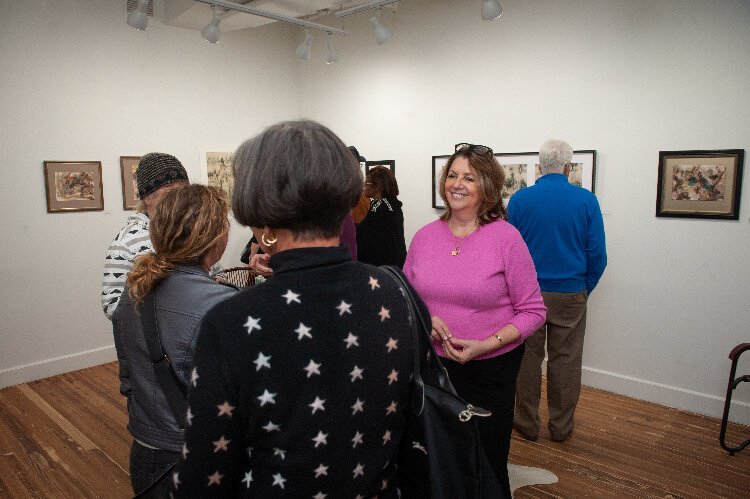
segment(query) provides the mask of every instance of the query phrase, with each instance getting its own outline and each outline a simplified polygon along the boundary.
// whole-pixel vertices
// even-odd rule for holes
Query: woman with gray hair
[[[250,227],[270,257],[274,277],[261,285],[249,288],[215,307],[203,320],[195,358],[185,444],[173,481],[175,496],[310,497],[397,497],[396,458],[403,429],[413,358],[409,311],[395,280],[379,268],[352,261],[347,247],[338,241],[342,222],[361,195],[362,178],[357,162],[341,140],[327,128],[313,121],[293,121],[276,124],[240,146],[234,160],[235,183],[232,207],[237,221]]]

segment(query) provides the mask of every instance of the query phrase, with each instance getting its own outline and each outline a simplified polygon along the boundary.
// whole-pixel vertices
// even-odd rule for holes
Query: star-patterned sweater
[[[352,261],[347,247],[332,248],[304,248],[280,252],[270,259],[274,277],[217,305],[204,317],[195,357],[189,396],[188,426],[181,460],[172,478],[175,497],[302,497],[315,498],[396,497],[396,458],[405,423],[404,415],[413,363],[413,349],[407,304],[394,280],[379,268]]]

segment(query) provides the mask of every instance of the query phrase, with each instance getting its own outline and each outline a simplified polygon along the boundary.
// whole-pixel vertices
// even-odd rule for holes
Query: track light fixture
[[[332,64],[338,61],[338,55],[333,45],[333,40],[332,35],[333,34],[329,33],[326,42],[327,56],[326,60],[326,64]]]
[[[483,20],[490,21],[498,19],[503,13],[502,9],[498,0],[483,0],[481,10],[481,15]]]
[[[219,42],[220,36],[219,24],[221,20],[221,14],[215,6],[211,9],[213,10],[213,15],[212,19],[209,24],[205,26],[201,32],[202,37],[207,41],[214,44]]]
[[[135,9],[129,13],[127,20],[127,24],[133,28],[142,31],[147,29],[147,24],[148,22],[146,10],[147,10],[149,0],[139,0],[137,5]]]
[[[308,60],[311,58],[311,46],[313,38],[308,29],[305,29],[305,38],[303,42],[297,47],[296,52],[296,56],[301,59]]]
[[[370,18],[370,22],[374,29],[376,41],[379,46],[387,42],[394,34],[387,28],[381,24],[380,19],[380,9],[378,9],[378,14]]]

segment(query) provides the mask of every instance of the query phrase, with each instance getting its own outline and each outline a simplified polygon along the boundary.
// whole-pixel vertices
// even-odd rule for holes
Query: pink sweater
[[[456,244],[446,221],[437,220],[419,230],[412,240],[403,270],[408,279],[426,304],[432,316],[437,316],[444,320],[456,338],[483,340],[509,323],[513,324],[521,333],[519,340],[480,358],[490,358],[514,349],[544,323],[547,311],[541,296],[534,265],[527,247],[518,231],[505,221],[499,220],[481,227],[462,241],[459,255],[450,255]],[[436,345],[437,354],[445,356],[441,346]]]

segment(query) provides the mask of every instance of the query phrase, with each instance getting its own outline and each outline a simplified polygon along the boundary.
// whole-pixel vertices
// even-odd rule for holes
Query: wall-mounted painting
[[[713,219],[738,220],[741,190],[744,153],[742,149],[716,150],[660,151],[657,191],[656,210],[656,217],[700,218]]]
[[[369,170],[375,167],[382,166],[388,168],[395,174],[395,160],[381,160],[379,161],[365,161],[365,167],[364,174],[366,175]]]
[[[234,180],[232,166],[236,146],[223,144],[225,145],[201,146],[201,156],[200,160],[201,172],[201,182],[207,185],[215,187],[224,192],[226,196],[227,201],[231,203],[231,198],[234,184]]]
[[[506,205],[513,194],[522,188],[533,185],[541,175],[539,163],[539,154],[535,152],[524,152],[520,153],[493,153],[497,160],[503,168],[505,175],[505,183],[502,193],[502,197]],[[596,164],[596,150],[579,150],[573,152],[571,164],[571,171],[568,177],[569,182],[594,192]],[[450,156],[446,155],[432,156],[432,204],[433,208],[444,209],[444,204],[439,194],[439,182],[442,169]]]
[[[123,207],[124,210],[134,210],[137,206],[140,199],[138,195],[137,183],[135,175],[141,156],[120,156],[120,161],[122,185]]]
[[[100,161],[44,161],[44,169],[47,209],[48,213],[56,212],[104,210],[102,178],[102,169]]]

